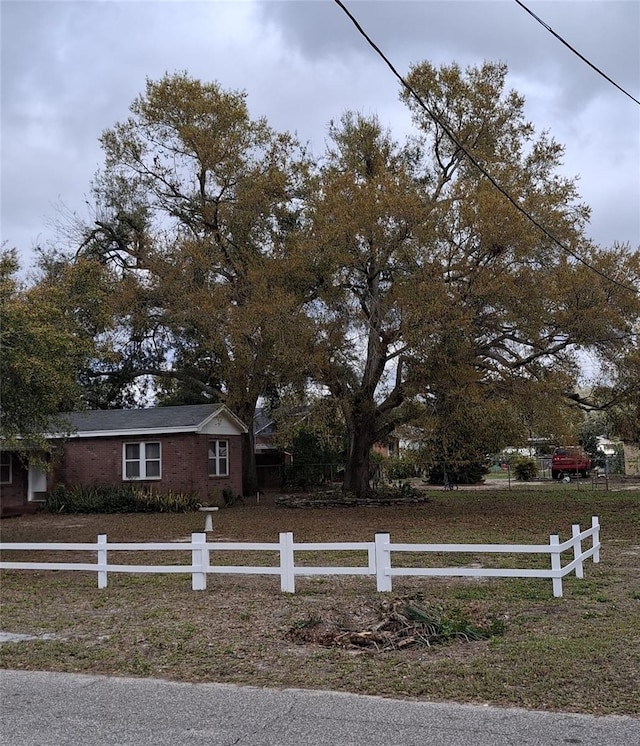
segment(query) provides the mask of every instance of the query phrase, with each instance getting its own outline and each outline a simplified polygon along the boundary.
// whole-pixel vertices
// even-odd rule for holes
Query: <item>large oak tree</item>
[[[102,379],[119,375],[125,367],[131,380],[149,375],[160,390],[161,400],[185,403],[203,398],[222,399],[250,427],[245,442],[244,487],[248,493],[257,490],[252,425],[255,407],[267,384],[288,361],[287,335],[294,334],[298,292],[292,267],[286,263],[285,246],[295,224],[307,161],[293,137],[273,131],[264,119],[251,119],[243,93],[223,90],[216,83],[204,84],[182,73],[147,82],[146,91],[131,104],[131,117],[102,134],[106,165],[94,184],[96,220],[84,229],[80,254],[107,264],[121,277],[119,295],[114,307],[114,335],[126,338],[119,365],[95,370]]]
[[[457,424],[467,402],[470,413],[486,406],[497,427],[496,403],[504,402],[502,423],[513,425],[514,406],[520,413],[521,429],[534,427],[540,435],[551,429],[576,382],[579,366],[577,351],[584,347],[611,359],[625,343],[638,316],[638,256],[623,249],[601,251],[584,237],[589,210],[579,202],[575,180],[560,176],[562,147],[545,133],[537,135],[525,117],[523,97],[505,89],[506,67],[490,63],[463,72],[456,64],[437,69],[426,62],[413,68],[408,80],[425,106],[407,94],[402,95],[413,114],[418,136],[401,145],[372,118],[347,114],[331,131],[332,140],[310,203],[305,246],[311,252],[321,284],[318,297],[308,309],[316,330],[313,376],[326,387],[342,409],[350,440],[344,489],[360,495],[369,489],[369,452],[374,442],[384,440],[398,425],[417,418],[437,420],[442,433]],[[470,153],[532,217],[569,250],[564,250],[540,230],[491,184],[464,152]]]

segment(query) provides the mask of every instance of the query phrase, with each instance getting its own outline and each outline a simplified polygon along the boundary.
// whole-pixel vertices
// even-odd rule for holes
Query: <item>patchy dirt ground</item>
[[[392,696],[494,703],[546,709],[640,715],[637,674],[640,669],[640,491],[611,492],[556,488],[552,490],[431,492],[429,502],[414,506],[296,510],[275,506],[271,499],[219,511],[214,518],[213,540],[276,541],[279,531],[293,531],[296,541],[359,541],[372,539],[376,531],[389,532],[395,542],[543,543],[551,532],[569,538],[572,523],[589,526],[592,514],[601,517],[603,550],[600,565],[585,564],[585,580],[565,579],[565,598],[554,600],[549,579],[395,579],[393,594],[377,594],[373,578],[341,577],[297,578],[295,595],[280,593],[278,577],[210,575],[206,591],[192,592],[188,575],[110,575],[108,589],[97,590],[95,573],[1,571],[1,630],[36,637],[0,645],[0,664],[4,667],[162,677],[190,681],[211,681],[331,689]],[[359,633],[376,624],[378,605],[417,595],[429,608],[454,618],[503,621],[504,633],[478,640],[455,638],[433,646],[417,645],[382,650],[382,646],[335,645],[300,634],[300,630],[348,630]],[[199,513],[180,515],[53,516],[42,514],[1,521],[2,541],[94,541],[97,533],[107,533],[110,541],[171,541],[203,530],[205,517]],[[500,557],[466,555],[458,559],[441,557],[436,561],[490,564]],[[232,563],[270,561],[246,555]],[[519,557],[520,566],[541,561],[539,557]]]

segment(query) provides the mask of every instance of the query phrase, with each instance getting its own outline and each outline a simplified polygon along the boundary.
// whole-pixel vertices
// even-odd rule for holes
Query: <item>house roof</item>
[[[271,435],[274,431],[274,420],[265,408],[256,408],[254,415],[253,425],[254,431],[254,435]]]
[[[222,416],[242,432],[248,431],[246,427],[224,404],[201,404],[140,409],[92,410],[66,413],[63,417],[69,426],[68,431],[74,437],[103,437],[119,435],[177,433],[202,431],[212,419]]]
[[[253,423],[254,435],[259,436],[270,436],[274,434],[276,430],[276,420],[272,415],[269,409],[263,407],[259,407],[255,410]],[[309,414],[309,408],[303,405],[299,407],[288,410],[286,414],[288,418],[295,418],[295,424],[303,421]]]

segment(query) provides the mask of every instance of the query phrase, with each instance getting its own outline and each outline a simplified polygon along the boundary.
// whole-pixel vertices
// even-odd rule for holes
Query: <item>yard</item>
[[[585,563],[585,579],[564,578],[564,598],[553,599],[550,579],[395,578],[393,594],[376,594],[374,578],[297,578],[295,596],[280,593],[278,578],[210,574],[206,591],[192,591],[189,575],[110,575],[108,588],[98,591],[95,572],[2,571],[0,629],[39,638],[0,645],[0,666],[14,668],[153,677],[199,682],[212,681],[263,686],[321,688],[387,696],[511,705],[540,709],[640,715],[640,490],[592,491],[587,484],[513,490],[432,490],[426,504],[393,507],[296,509],[274,506],[272,500],[219,510],[210,540],[276,541],[280,531],[292,531],[296,541],[370,541],[376,531],[389,532],[394,542],[499,543],[547,543],[550,532],[569,539],[573,522],[588,527],[594,514],[601,520],[601,564]],[[382,601],[420,595],[421,604],[450,616],[464,616],[473,621],[501,620],[505,633],[480,641],[463,641],[386,652],[316,645],[295,632],[305,628],[360,629],[374,618]],[[106,533],[111,541],[172,541],[204,528],[202,513],[171,515],[37,515],[3,520],[2,541],[94,541],[98,533]],[[463,556],[433,559],[440,564],[479,563],[489,566],[514,562],[500,555]],[[537,566],[547,560],[528,555],[517,558],[521,567]],[[229,564],[258,564],[255,556],[240,559],[235,554],[224,559]]]

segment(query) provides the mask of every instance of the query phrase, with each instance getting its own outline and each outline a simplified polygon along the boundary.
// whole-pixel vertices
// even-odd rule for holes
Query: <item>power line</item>
[[[543,20],[528,8],[524,3],[519,0],[515,0],[516,3],[539,23],[564,45],[597,73],[636,103],[640,105],[640,100],[637,99],[607,75],[578,51],[562,37],[556,32]]]
[[[453,143],[509,202],[550,240],[584,266],[606,280],[636,295],[638,290],[609,276],[594,266],[558,239],[519,204],[466,148],[436,112],[430,110],[416,91],[396,69],[388,58],[364,30],[358,21],[341,0],[334,0],[352,22],[358,31],[390,69],[392,73],[415,99],[428,116],[438,124]]]

